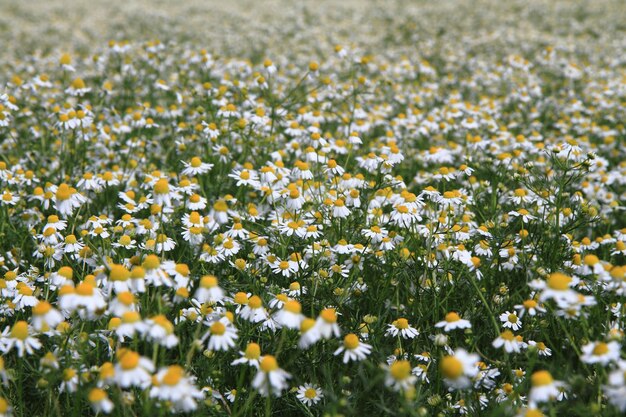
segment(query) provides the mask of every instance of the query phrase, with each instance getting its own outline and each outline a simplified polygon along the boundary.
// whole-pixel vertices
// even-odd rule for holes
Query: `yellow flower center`
[[[300,330],[304,333],[308,331],[312,328],[313,328],[315,324],[315,320],[311,318],[305,318],[302,322],[300,326]]]
[[[290,300],[286,302],[285,301],[284,308],[285,310],[291,313],[298,314],[302,313],[301,312],[301,305],[298,301],[294,300]]]
[[[525,416],[526,417],[542,417],[546,416],[539,410],[537,409],[530,409],[526,411]]]
[[[81,282],[76,288],[75,290],[76,294],[83,296],[92,296],[94,292],[94,290],[93,286],[88,283],[84,282]]]
[[[99,388],[94,388],[89,392],[88,396],[88,400],[92,403],[96,403],[101,401],[107,398],[107,395],[105,391]]]
[[[183,368],[177,365],[171,365],[168,369],[162,380],[163,383],[170,386],[174,386],[178,384],[182,378],[184,374]]]
[[[360,343],[358,337],[354,334],[349,334],[345,336],[344,341],[344,347],[349,350],[351,350],[356,349],[359,345]]]
[[[260,346],[256,343],[249,343],[246,348],[245,353],[245,357],[248,359],[257,359],[260,357],[261,351]]]
[[[143,266],[144,268],[149,270],[158,268],[160,265],[160,260],[158,256],[153,254],[151,254],[146,257],[143,262]]]
[[[210,330],[211,334],[220,336],[226,333],[226,326],[222,323],[220,321],[216,321],[210,328]]]
[[[608,353],[609,349],[608,344],[607,344],[603,342],[598,342],[595,346],[592,353],[596,356],[600,356],[605,354]]]
[[[393,378],[398,381],[402,381],[409,377],[411,371],[411,367],[409,362],[405,360],[400,360],[393,363],[390,367],[390,373]]]
[[[256,309],[261,307],[262,306],[262,302],[261,298],[255,295],[249,298],[248,306],[253,309]]]
[[[140,356],[138,353],[131,351],[125,351],[120,358],[120,364],[123,370],[129,370],[134,369],[139,365]]]
[[[449,312],[445,317],[445,321],[448,322],[455,322],[460,320],[460,316],[455,312]]]
[[[336,309],[332,308],[327,308],[329,309],[324,309],[320,314],[320,315],[325,322],[330,323],[336,323],[337,319]]]
[[[26,340],[29,334],[28,331],[28,325],[26,321],[18,321],[12,326],[10,334],[12,338],[15,338],[23,341]]]
[[[168,194],[169,192],[169,185],[167,179],[163,178],[160,178],[156,183],[154,187],[154,192],[157,194]]]
[[[109,278],[113,281],[123,281],[127,280],[130,276],[131,274],[129,270],[124,266],[119,264],[111,264],[110,267]]]
[[[120,302],[127,306],[133,304],[135,300],[133,295],[131,292],[125,291],[127,292],[121,292],[117,297]]]
[[[63,370],[63,377],[64,381],[69,381],[76,376],[76,370],[71,368],[70,368]]]
[[[127,311],[129,312],[125,312],[122,316],[122,322],[125,323],[135,323],[140,321],[141,319],[139,312],[133,311]]]
[[[202,162],[200,158],[198,157],[193,157],[191,160],[190,164],[193,168],[197,168],[201,166]]]
[[[309,388],[305,390],[304,396],[309,399],[313,399],[317,397],[317,393],[315,389],[313,388]]]
[[[511,331],[507,330],[503,332],[502,332],[500,336],[503,340],[508,341],[513,341],[515,338],[514,334]]]
[[[547,283],[548,287],[555,290],[562,291],[567,290],[572,279],[572,278],[562,273],[558,272],[556,273],[552,273],[548,278]]]
[[[462,362],[454,356],[447,356],[442,359],[440,366],[441,371],[446,378],[453,379],[458,379],[462,375],[464,371]]]
[[[203,276],[201,279],[200,286],[203,288],[212,288],[217,286],[218,285],[218,281],[216,277],[211,275],[206,275],[208,276]]]
[[[551,374],[547,371],[543,370],[534,373],[531,377],[531,383],[533,387],[543,386],[552,384],[553,382],[553,378]]]
[[[279,367],[277,362],[274,356],[270,355],[267,355],[262,358],[260,362],[260,366],[261,370],[267,373],[277,370]]]
[[[57,189],[56,195],[56,199],[62,201],[68,200],[72,195],[73,193],[72,189],[66,184],[62,183]]]
[[[409,324],[407,319],[403,318],[400,318],[396,320],[395,325],[398,329],[407,329],[409,328]]]
[[[49,312],[52,308],[51,304],[49,302],[45,301],[40,301],[37,305],[33,307],[32,311],[33,315],[39,315],[37,316],[43,315]]]

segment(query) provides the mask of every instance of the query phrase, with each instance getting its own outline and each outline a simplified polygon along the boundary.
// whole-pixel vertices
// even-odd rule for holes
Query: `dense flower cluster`
[[[252,409],[354,415],[393,410],[412,415],[495,413],[499,415],[539,416],[581,405],[591,414],[626,412],[626,361],[623,356],[626,273],[626,180],[624,51],[617,57],[600,48],[592,58],[532,38],[524,51],[486,50],[461,27],[454,35],[441,33],[441,51],[421,40],[422,49],[406,55],[404,46],[371,52],[357,44],[328,45],[315,59],[294,53],[251,60],[222,56],[191,41],[110,42],[93,46],[87,55],[60,50],[10,62],[0,95],[0,377],[0,415],[9,415],[14,408],[42,413],[90,407],[96,413],[196,412],[200,415],[250,415]],[[399,23],[394,30],[420,33]]]

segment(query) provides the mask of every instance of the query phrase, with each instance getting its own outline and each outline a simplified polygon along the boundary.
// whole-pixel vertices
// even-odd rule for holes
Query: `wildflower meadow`
[[[55,1],[0,3],[0,416],[460,416],[618,416],[626,414],[626,211],[626,6],[621,0],[571,1],[301,1]]]

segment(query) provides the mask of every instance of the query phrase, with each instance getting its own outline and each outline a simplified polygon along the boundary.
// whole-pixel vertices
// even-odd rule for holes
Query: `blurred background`
[[[46,55],[55,50],[86,52],[111,40],[180,42],[193,41],[196,46],[210,49],[213,54],[223,54],[256,60],[277,52],[320,55],[332,53],[333,44],[344,43],[379,51],[381,46],[408,52],[417,48],[437,48],[438,39],[461,35],[471,37],[471,48],[492,47],[494,43],[506,43],[509,51],[516,49],[523,52],[525,42],[539,39],[546,44],[559,44],[564,48],[576,48],[580,38],[593,38],[597,48],[615,48],[623,50],[626,37],[626,0],[567,1],[563,0],[470,1],[346,0],[341,1],[249,0],[216,1],[212,0],[109,0],[105,1],[77,0],[18,1],[0,0],[0,56]]]

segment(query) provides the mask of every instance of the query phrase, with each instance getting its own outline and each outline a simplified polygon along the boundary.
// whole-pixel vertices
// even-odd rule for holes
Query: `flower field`
[[[414,1],[222,2],[193,0],[180,4],[158,1],[53,2],[0,2],[0,298],[0,416],[162,416],[174,414],[200,416],[619,416],[626,412],[625,296],[626,282],[626,7],[619,1]]]

